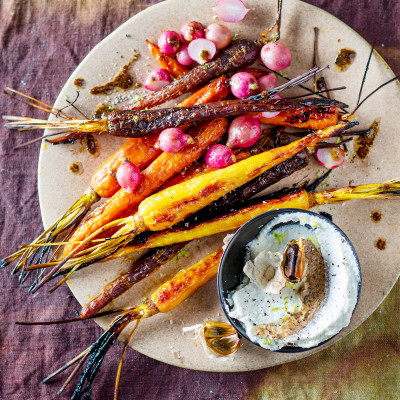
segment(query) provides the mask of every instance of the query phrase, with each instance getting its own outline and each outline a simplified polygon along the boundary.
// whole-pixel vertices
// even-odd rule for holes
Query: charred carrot
[[[178,63],[178,61],[174,58],[162,53],[157,46],[148,40],[146,40],[149,49],[155,61],[159,64],[161,68],[166,69],[175,79],[187,73],[191,70],[190,69]]]
[[[136,214],[128,218],[115,221],[93,233],[82,242],[58,264],[56,268],[60,269],[66,264],[73,265],[71,273],[82,264],[105,256],[120,249],[140,233],[148,230],[155,231],[167,229],[229,192],[260,175],[267,170],[284,161],[305,148],[329,137],[336,135],[358,123],[343,122],[337,125],[315,132],[285,146],[267,151],[244,160],[225,168],[202,175],[164,190],[149,197],[142,201]],[[112,238],[103,240],[91,249],[81,257],[73,258],[75,254],[100,233],[114,226],[123,226]],[[67,276],[62,281],[66,280]]]
[[[107,132],[115,136],[138,137],[159,131],[166,128],[197,122],[212,117],[237,115],[243,113],[269,111],[280,111],[298,108],[314,108],[345,107],[346,105],[335,100],[319,98],[297,99],[267,99],[284,90],[298,85],[310,79],[320,70],[315,68],[278,87],[262,93],[250,99],[225,101],[196,106],[153,110],[125,110],[113,111],[105,118],[98,120],[85,120],[51,121],[37,120],[25,117],[7,116],[2,117],[9,121],[4,127],[16,129],[64,129],[63,133],[67,133],[63,137],[67,142],[70,135],[79,132],[82,136],[94,132]]]
[[[263,190],[299,169],[304,168],[308,163],[308,156],[304,153],[299,153],[288,160],[267,171],[247,184],[229,193],[203,210],[201,210],[182,222],[185,226],[192,225],[194,221],[201,220],[203,214],[208,219],[219,214],[227,209],[231,210],[236,208],[257,193]],[[165,263],[177,253],[178,253],[187,242],[182,242],[180,246],[174,244],[161,248],[157,249],[134,264],[131,268],[129,272],[119,277],[105,286],[99,294],[91,299],[82,309],[80,314],[82,318],[87,318],[95,314],[117,297],[133,286],[136,283]],[[138,235],[133,242],[144,244],[149,238]]]
[[[218,118],[213,120],[203,123],[192,129],[190,133],[194,139],[195,143],[184,148],[178,153],[163,153],[151,164],[142,172],[141,182],[136,190],[130,194],[122,188],[112,197],[95,210],[75,231],[70,240],[71,244],[66,246],[63,253],[65,257],[77,246],[71,242],[79,241],[87,238],[91,234],[112,221],[118,218],[125,212],[131,210],[149,195],[155,191],[160,185],[196,160],[205,152],[210,145],[220,140],[226,131],[228,123],[226,118]]]
[[[181,107],[188,107],[197,104],[204,104],[208,103],[217,102],[227,98],[230,92],[229,89],[229,83],[226,75],[222,75],[222,76],[216,79],[197,91],[187,98],[183,100],[180,104]]]
[[[56,236],[79,223],[90,209],[92,205],[99,201],[100,197],[110,197],[116,193],[120,188],[115,176],[116,171],[123,160],[127,158],[141,169],[146,167],[160,155],[162,151],[154,149],[153,145],[157,139],[157,134],[141,138],[131,138],[124,143],[119,150],[102,163],[93,176],[91,182],[91,186],[72,207],[68,210],[50,227],[37,238],[32,243],[3,260],[1,264],[5,265],[17,260],[15,271],[19,270],[23,266],[29,265],[33,262],[42,262],[43,257],[47,255],[47,250],[29,246],[48,243],[55,240]],[[221,77],[202,88],[181,102],[178,106],[184,107],[214,101],[219,101],[225,99],[229,93],[226,75]],[[28,275],[22,274],[19,279],[24,279]]]
[[[166,263],[174,257],[188,242],[182,242],[173,245],[158,249],[154,249],[154,251],[135,263],[129,271],[106,285],[99,294],[91,299],[90,302],[83,306],[79,316],[84,319],[96,314],[99,311],[139,281],[143,279],[162,265]]]
[[[214,234],[237,229],[245,223],[256,216],[268,211],[284,208],[295,208],[308,210],[308,209],[325,204],[334,204],[357,199],[373,200],[380,199],[391,199],[399,197],[400,183],[400,178],[384,183],[371,184],[332,189],[320,192],[311,193],[305,189],[297,189],[288,194],[271,199],[269,195],[265,198],[255,198],[251,205],[241,208],[230,213],[196,225],[191,225],[187,227],[172,228],[162,232],[158,232],[131,245],[126,246],[114,254],[111,258],[129,255],[134,252],[153,247],[166,246],[183,241],[191,240],[200,238]]]
[[[102,120],[98,122],[102,130],[116,136],[131,137],[138,137],[147,135],[169,127],[175,127],[204,120],[212,117],[231,116],[252,112],[271,111],[281,111],[294,109],[298,109],[300,114],[309,111],[309,108],[319,108],[344,107],[344,104],[335,100],[315,98],[307,98],[303,99],[281,99],[247,100],[228,100],[220,102],[198,105],[190,107],[161,109],[155,110],[144,110],[140,112],[128,110],[114,111],[110,113],[106,120]]]
[[[159,287],[144,304],[131,308],[126,312],[114,318],[105,331],[96,342],[93,343],[88,350],[83,353],[83,361],[88,360],[86,365],[71,399],[81,399],[86,393],[90,393],[93,380],[99,370],[102,361],[107,352],[115,342],[122,331],[130,322],[135,321],[139,322],[156,314],[169,312],[178,306],[189,297],[197,290],[216,276],[219,264],[223,251],[219,249],[190,267],[177,273],[172,279]]]
[[[269,125],[286,126],[316,130],[327,128],[325,127],[336,125],[339,120],[339,109],[334,107],[323,109],[311,108],[307,108],[291,110],[286,110],[281,112],[276,116],[272,118],[265,118],[259,113],[255,115],[260,115],[260,123]]]

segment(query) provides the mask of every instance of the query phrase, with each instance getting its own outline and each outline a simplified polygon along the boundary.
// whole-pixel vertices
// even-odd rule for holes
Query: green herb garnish
[[[285,237],[285,233],[284,235],[283,233],[279,234],[277,232],[273,231],[271,232],[275,239],[277,240],[279,245],[281,244]]]
[[[177,254],[172,260],[174,263],[178,263],[182,258],[186,257],[189,253],[188,251],[183,249],[184,250],[180,250]]]

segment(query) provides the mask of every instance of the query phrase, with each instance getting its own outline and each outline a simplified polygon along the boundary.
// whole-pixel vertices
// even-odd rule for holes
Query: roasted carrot
[[[125,158],[129,159],[141,169],[148,166],[151,162],[161,154],[161,151],[154,149],[153,145],[157,138],[157,133],[146,137],[138,138],[131,138],[124,143],[119,150],[107,159],[96,171],[92,179],[90,188],[82,195],[80,199],[76,202],[50,227],[31,243],[31,245],[45,244],[54,241],[55,237],[69,228],[79,223],[90,209],[92,205],[99,201],[100,197],[110,197],[116,193],[120,188],[115,176],[116,170]],[[219,101],[225,99],[229,93],[226,76],[223,76],[210,83],[190,96],[178,105],[183,107],[215,101]],[[15,270],[19,269],[23,266],[30,264],[29,260],[36,262],[35,256],[38,255],[38,261],[42,262],[41,254],[46,254],[43,249],[38,250],[37,247],[30,247],[28,245],[3,260],[2,264],[8,264],[18,259]],[[188,127],[180,127],[185,130]],[[24,274],[24,279],[28,275]]]
[[[150,163],[160,155],[161,151],[153,147],[158,137],[158,133],[140,138],[131,138],[124,143],[119,150],[107,159],[96,171],[91,180],[91,187],[102,197],[110,197],[115,194],[120,187],[115,177],[115,174],[122,161],[127,158],[140,169],[147,167]],[[229,93],[227,82],[227,77],[223,75],[217,79],[200,89],[190,96],[182,101],[177,107],[185,107],[212,102],[220,101],[226,98]],[[189,127],[179,127],[184,130]]]
[[[336,125],[339,119],[339,109],[335,107],[325,109],[309,108],[282,111],[278,115],[271,118],[264,118],[261,113],[257,113],[260,117],[260,123],[269,125],[286,126],[316,130],[327,128],[325,127]]]
[[[160,66],[162,68],[166,70],[175,78],[177,78],[189,72],[190,69],[178,63],[178,61],[174,58],[162,53],[157,46],[148,40],[146,40],[149,49],[152,55],[155,60]]]
[[[193,128],[190,133],[195,140],[195,143],[186,147],[179,152],[174,154],[170,153],[163,153],[151,164],[143,171],[140,183],[138,187],[134,192],[130,193],[123,189],[121,189],[112,197],[95,210],[77,229],[72,236],[70,240],[71,244],[65,246],[63,254],[67,255],[77,246],[71,242],[81,241],[103,226],[118,218],[127,211],[131,210],[167,180],[199,158],[207,149],[212,144],[220,140],[226,131],[228,123],[226,118],[218,118],[213,120],[203,123]]]
[[[115,136],[130,137],[138,137],[147,135],[164,129],[201,121],[212,117],[231,116],[252,112],[275,111],[280,111],[298,109],[299,116],[296,118],[301,120],[302,114],[306,118],[311,108],[322,109],[336,107],[343,107],[346,105],[335,100],[311,97],[302,99],[259,99],[227,100],[219,102],[197,105],[189,107],[178,107],[138,111],[132,110],[127,110],[113,111],[108,115],[107,119],[99,120],[98,124],[101,130]]]
[[[137,111],[143,108],[143,104],[139,102],[134,109],[124,109],[111,112],[107,117],[97,120],[82,120],[74,119],[66,121],[45,121],[24,117],[10,116],[2,117],[9,121],[4,127],[15,129],[63,129],[64,138],[67,142],[71,134],[75,135],[76,131],[82,136],[92,133],[108,132],[112,135],[127,137],[140,137],[171,127],[197,122],[211,117],[228,116],[252,112],[277,111],[299,108],[309,108],[346,107],[346,105],[335,100],[317,98],[301,99],[274,99],[270,97],[285,90],[302,84],[321,71],[316,67],[278,87],[264,92],[251,98],[242,100],[235,100],[211,103],[207,105],[164,109]],[[190,75],[190,72],[182,77]],[[162,89],[156,93],[164,91]]]
[[[244,203],[257,193],[263,190],[299,169],[304,168],[308,163],[308,158],[305,152],[297,154],[286,161],[267,171],[252,181],[229,193],[222,198],[189,217],[181,223],[185,226],[193,225],[193,221],[202,220],[202,215],[206,214],[206,219],[210,219],[226,210],[236,209],[238,205]],[[95,314],[117,297],[133,286],[137,282],[155,270],[179,252],[187,242],[182,242],[180,247],[175,244],[161,248],[155,249],[137,262],[133,264],[129,272],[119,277],[105,286],[99,294],[91,299],[82,309],[80,314],[82,318],[86,318]],[[140,235],[133,240],[137,243],[146,243],[148,237],[140,237]]]
[[[188,107],[197,104],[203,104],[221,101],[223,99],[227,98],[230,92],[229,89],[229,83],[226,75],[222,75],[202,88],[198,90],[190,96],[182,101],[180,104],[181,107]]]
[[[163,246],[167,246],[184,241],[197,239],[214,234],[225,232],[239,228],[245,223],[256,216],[268,211],[284,208],[295,208],[308,210],[308,209],[325,204],[334,204],[357,199],[369,200],[398,198],[400,186],[400,179],[396,179],[392,181],[384,183],[370,184],[333,189],[320,192],[311,193],[304,189],[297,189],[288,194],[284,194],[276,198],[271,199],[270,196],[257,198],[250,202],[252,204],[227,214],[199,224],[191,225],[187,227],[172,228],[166,231],[158,232],[131,245],[126,246],[114,254],[111,258],[115,258],[128,255],[140,250]]]
[[[84,398],[84,395],[91,392],[91,385],[96,375],[107,352],[115,342],[122,331],[131,321],[137,321],[137,324],[144,319],[148,318],[159,313],[166,313],[177,307],[197,290],[217,275],[219,263],[223,252],[220,248],[204,258],[192,266],[180,271],[170,280],[159,287],[142,305],[128,309],[126,312],[114,318],[105,331],[87,350],[81,353],[82,363],[87,359],[87,363],[71,399],[75,400]],[[119,373],[117,376],[117,385],[118,383]]]
[[[340,124],[310,134],[285,146],[267,151],[244,160],[225,168],[196,177],[190,180],[174,186],[148,197],[140,203],[137,213],[131,217],[113,222],[94,232],[83,241],[69,254],[57,265],[55,269],[60,269],[66,264],[73,265],[71,273],[82,264],[104,257],[116,251],[125,245],[140,233],[148,230],[155,231],[167,229],[229,192],[260,175],[267,170],[284,161],[305,148],[319,142],[324,139],[334,136],[353,126],[358,123],[341,122]],[[123,226],[112,238],[103,240],[83,255],[74,257],[78,252],[99,234],[114,226]],[[64,281],[68,276],[67,274],[60,282]]]
[[[122,275],[115,280],[107,284],[98,295],[92,298],[87,304],[83,306],[80,313],[80,317],[84,319],[94,315],[108,304],[134,285],[134,284],[143,279],[156,270],[156,269],[170,260],[188,243],[186,242],[182,242],[173,245],[164,247],[159,249],[155,249],[137,262],[132,267],[129,272]]]

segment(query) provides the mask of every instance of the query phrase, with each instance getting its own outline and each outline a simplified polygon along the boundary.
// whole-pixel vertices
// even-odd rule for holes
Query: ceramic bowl
[[[361,291],[361,270],[358,257],[353,245],[345,233],[328,218],[322,215],[308,211],[296,209],[286,209],[282,210],[274,210],[260,215],[252,219],[245,224],[238,230],[230,241],[225,250],[221,260],[218,275],[218,292],[222,307],[228,319],[241,336],[260,347],[260,345],[249,338],[242,323],[229,315],[230,307],[227,300],[229,294],[241,284],[243,279],[243,270],[246,260],[247,247],[250,242],[255,239],[264,226],[278,216],[284,214],[304,213],[304,218],[308,219],[313,216],[317,216],[325,221],[338,232],[340,236],[350,247],[360,278],[358,283],[357,302],[354,308],[353,314],[357,306]],[[292,346],[286,346],[281,349],[275,351],[288,353],[291,352],[302,352],[312,349]],[[321,346],[331,340],[334,336],[326,340],[313,347],[313,348]],[[281,224],[278,224],[271,229],[278,228]]]

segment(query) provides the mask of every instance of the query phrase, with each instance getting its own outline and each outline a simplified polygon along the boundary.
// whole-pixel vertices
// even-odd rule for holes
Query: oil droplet
[[[95,155],[97,150],[97,146],[94,136],[89,134],[85,136],[85,142],[86,148],[89,154],[94,155]]]
[[[132,75],[127,72],[132,63],[137,60],[140,54],[135,51],[132,57],[127,64],[123,66],[118,74],[111,81],[106,83],[106,84],[93,87],[89,92],[94,95],[103,94],[109,94],[115,91],[116,88],[127,89],[133,86],[136,88],[141,85],[135,81]]]
[[[74,81],[74,85],[77,87],[83,87],[85,83],[85,80],[82,78],[76,78]]]
[[[375,247],[380,250],[385,250],[386,246],[386,239],[380,238],[376,241],[375,242]]]
[[[378,117],[372,124],[368,132],[364,134],[359,136],[354,142],[354,148],[355,152],[360,159],[365,159],[370,151],[371,148],[374,142],[375,138],[379,131],[379,126],[380,120]]]
[[[335,64],[337,68],[340,72],[342,72],[346,71],[353,62],[355,58],[356,54],[357,53],[353,50],[345,48],[341,48],[343,49],[340,49],[335,59]]]
[[[371,216],[372,221],[376,222],[380,222],[382,217],[382,216],[381,212],[377,211],[373,211],[370,216]]]
[[[69,166],[69,168],[70,172],[74,174],[79,175],[83,174],[83,167],[81,162],[72,162]]]

